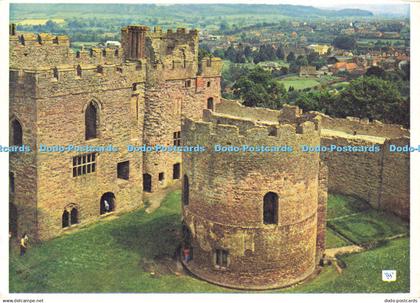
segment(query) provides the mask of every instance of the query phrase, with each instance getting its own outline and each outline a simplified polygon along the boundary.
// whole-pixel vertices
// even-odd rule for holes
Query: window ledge
[[[104,218],[112,215],[115,214],[115,209],[114,211],[108,212],[100,215],[100,218]]]

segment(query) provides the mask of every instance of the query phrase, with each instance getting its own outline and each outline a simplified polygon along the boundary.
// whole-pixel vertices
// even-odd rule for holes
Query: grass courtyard
[[[148,215],[143,209],[123,215],[112,220],[106,220],[69,234],[29,248],[27,256],[19,257],[16,245],[11,253],[10,264],[10,293],[45,292],[72,293],[115,292],[235,292],[237,291],[216,286],[187,275],[176,275],[165,269],[164,263],[171,258],[178,245],[181,227],[180,191],[175,191],[168,195],[160,208]],[[273,292],[321,293],[338,292],[409,292],[409,242],[408,233],[408,225],[393,216],[374,211],[363,202],[353,198],[335,195],[329,195],[327,242],[328,247],[336,247],[350,245],[355,242],[381,241],[377,247],[360,253],[339,256],[346,267],[340,275],[332,266],[323,268],[320,274],[310,281],[288,288],[277,290]],[[396,269],[398,278],[396,282],[386,283],[381,280],[381,269]],[[389,236],[401,235],[398,239],[386,240]]]

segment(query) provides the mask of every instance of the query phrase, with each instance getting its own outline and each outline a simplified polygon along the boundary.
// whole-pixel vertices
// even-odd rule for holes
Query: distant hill
[[[368,10],[354,9],[337,9],[339,10],[317,8],[310,6],[278,4],[280,5],[254,4],[180,4],[166,5],[144,4],[103,4],[97,3],[95,4],[10,4],[10,19],[17,20],[27,18],[60,18],[104,16],[109,17],[144,16],[161,18],[167,16],[172,18],[199,17],[237,16],[244,15],[278,15],[295,18],[318,17],[368,17],[374,14]]]
[[[376,16],[398,17],[402,17],[409,18],[410,12],[410,5],[406,3],[394,3],[370,4],[367,0],[365,4],[357,4],[357,8],[360,9],[367,10],[371,12]],[[338,2],[335,4],[325,5],[319,8],[326,9],[335,9],[335,10],[347,8],[350,6],[342,4]]]

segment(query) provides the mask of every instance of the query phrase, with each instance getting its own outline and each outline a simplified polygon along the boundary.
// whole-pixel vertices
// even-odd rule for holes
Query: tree
[[[296,59],[296,61],[295,62],[298,67],[305,66],[309,65],[308,64],[308,61],[306,56],[302,55],[299,55]]]
[[[251,48],[250,46],[246,46],[244,50],[244,53],[245,57],[249,59],[252,58],[253,53]]]
[[[334,108],[336,100],[336,97],[327,90],[325,89],[320,91],[316,91],[306,92],[299,95],[295,103],[298,106],[305,111],[317,111],[325,113],[330,115],[334,112]]]
[[[225,52],[225,58],[233,62],[235,62],[236,58],[236,51],[232,45],[230,46],[229,46],[227,50]]]
[[[208,48],[209,47],[201,47],[200,45],[198,53],[198,60],[200,61],[205,57],[211,57],[212,55]]]
[[[356,41],[354,37],[345,35],[339,35],[333,40],[332,44],[336,47],[341,49],[350,50],[354,49],[356,45]]]
[[[290,52],[287,57],[287,59],[286,59],[288,63],[291,63],[295,61],[296,59],[294,52]]]
[[[373,76],[378,78],[385,79],[386,72],[385,71],[385,70],[380,67],[376,66],[372,66],[368,68],[366,72],[366,76]]]
[[[407,126],[409,123],[409,114],[407,102],[402,96],[394,84],[386,80],[380,79],[376,77],[360,77],[350,82],[347,88],[337,100],[335,107],[335,114],[342,117],[349,116],[380,120],[390,123],[399,123]]]
[[[265,107],[275,109],[279,109],[285,101],[286,99],[287,92],[283,84],[279,83],[278,80],[272,77],[271,73],[259,67],[250,70],[246,70],[233,86],[235,96],[242,99],[245,106],[252,106]]]
[[[279,45],[276,51],[276,57],[281,60],[284,60],[285,56],[285,52],[283,46],[281,45]]]
[[[309,64],[313,64],[320,59],[320,57],[318,53],[313,51],[308,54],[307,59]]]

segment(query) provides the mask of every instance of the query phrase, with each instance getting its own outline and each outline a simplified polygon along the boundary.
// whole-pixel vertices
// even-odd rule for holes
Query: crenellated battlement
[[[203,119],[200,121],[187,120],[184,128],[188,131],[197,139],[197,135],[203,144],[208,144],[205,142],[224,142],[228,145],[232,144],[237,145],[253,142],[256,144],[278,145],[285,144],[296,146],[303,141],[307,142],[319,142],[320,138],[320,131],[316,120],[302,116],[298,116],[294,121],[290,119],[292,110],[300,112],[299,108],[290,105],[281,111],[276,111],[278,121],[257,120],[252,117],[239,117],[229,114],[214,112],[207,109],[203,111]],[[287,122],[286,117],[289,119]]]
[[[222,69],[223,65],[223,61],[221,58],[215,57],[205,57],[199,62],[198,73],[200,75],[207,77],[213,77],[220,76],[221,74]]]
[[[138,70],[138,65],[135,63],[127,63],[118,65],[112,64],[96,65],[90,64],[66,65],[62,65],[32,69],[10,69],[10,82],[13,83],[14,90],[16,93],[28,91],[28,87],[33,89],[30,91],[35,91],[36,97],[45,97],[87,92],[101,90],[116,89],[120,89],[124,88],[133,90],[133,92],[137,90],[137,84],[145,82],[146,76],[146,69]]]
[[[410,131],[402,126],[397,124],[388,124],[377,120],[369,121],[369,119],[363,119],[354,117],[338,118],[331,117],[327,115],[317,112],[310,112],[306,115],[309,115],[317,116],[321,124],[323,129],[327,129],[339,131],[344,132],[351,135],[361,135],[374,136],[388,138],[397,138],[411,135],[410,134]]]
[[[56,36],[48,33],[42,33],[38,34],[32,33],[23,33],[19,34],[15,32],[15,35],[9,35],[9,41],[11,45],[24,47],[25,46],[39,46],[46,45],[44,46],[52,45],[56,45],[65,46],[69,47],[70,43],[69,37],[64,35],[60,35]]]

